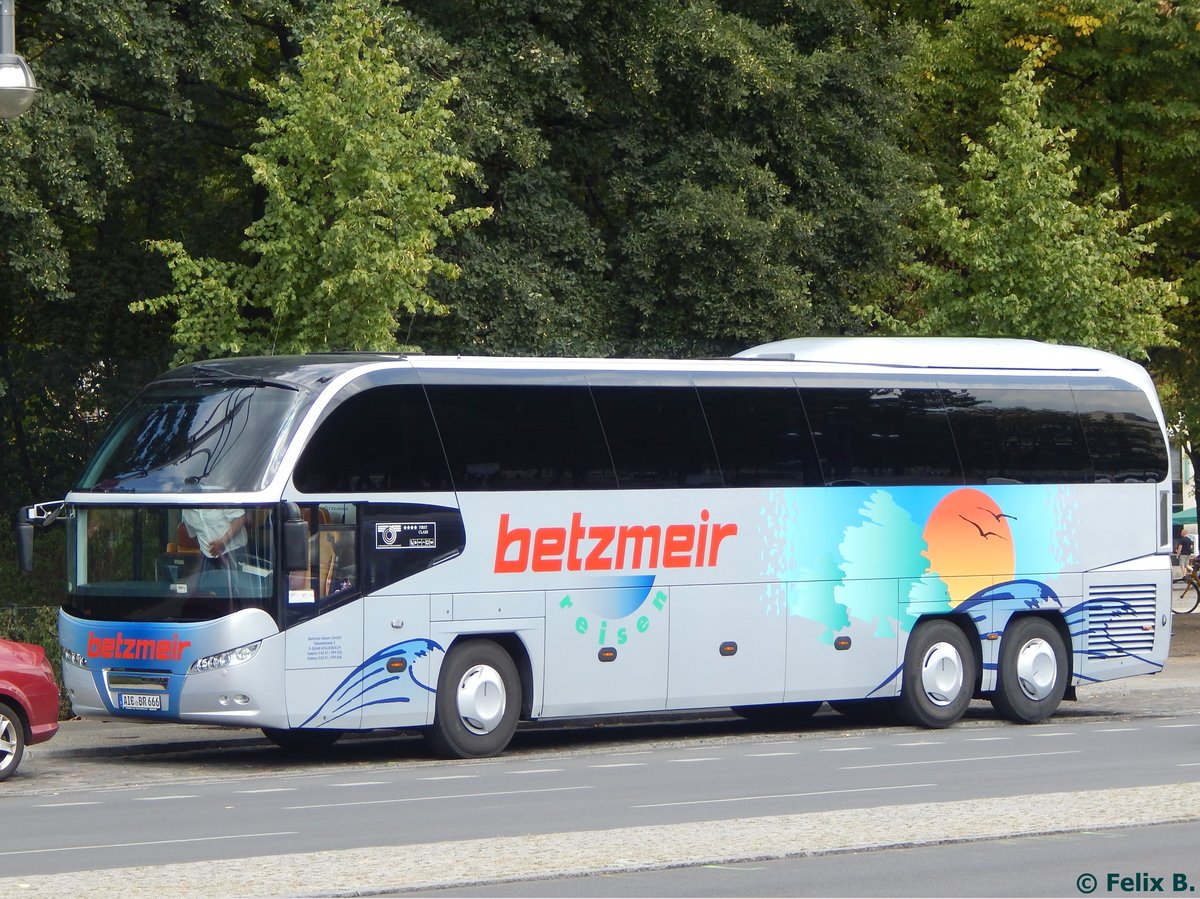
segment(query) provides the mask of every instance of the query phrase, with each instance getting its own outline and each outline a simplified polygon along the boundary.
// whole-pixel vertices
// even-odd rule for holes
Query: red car
[[[58,731],[59,688],[53,671],[41,646],[0,639],[0,781],[5,780],[15,772],[22,758],[25,746],[49,740]]]

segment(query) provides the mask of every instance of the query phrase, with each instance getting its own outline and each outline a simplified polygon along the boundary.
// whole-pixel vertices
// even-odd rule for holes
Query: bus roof
[[[157,382],[210,380],[216,383],[230,379],[256,379],[318,390],[328,382],[355,369],[401,367],[419,370],[516,371],[744,371],[748,363],[757,370],[896,372],[904,370],[957,372],[1068,373],[1107,375],[1149,387],[1149,377],[1141,365],[1108,353],[1083,347],[1047,344],[1032,340],[1003,338],[883,337],[810,337],[787,339],[756,346],[724,359],[675,359],[465,356],[354,352],[289,356],[227,358],[186,365],[161,375]]]

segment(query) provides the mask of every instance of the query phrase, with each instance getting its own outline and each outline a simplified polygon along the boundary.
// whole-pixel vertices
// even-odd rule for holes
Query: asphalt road
[[[955,853],[1036,832],[1066,841],[1115,830],[1140,834],[1164,819],[1185,830],[1200,819],[1200,752],[1200,616],[1178,616],[1171,660],[1164,674],[1090,687],[1046,725],[1024,728],[998,722],[986,704],[976,704],[962,724],[945,732],[855,726],[827,711],[797,732],[768,732],[726,715],[686,724],[649,720],[527,728],[503,758],[482,763],[445,763],[429,759],[419,739],[386,735],[349,739],[321,763],[288,759],[251,731],[98,721],[66,722],[55,741],[33,748],[17,776],[0,789],[6,836],[0,847],[0,893],[27,895],[357,895],[446,884],[492,883],[477,894],[515,895],[499,882],[542,877],[521,895],[675,894],[664,882],[711,889],[690,878],[753,861],[778,878],[738,894],[869,895],[832,889],[798,889],[788,866],[802,862],[834,872],[842,855],[867,853],[857,872],[904,848],[949,843]],[[596,870],[608,886],[629,877],[634,893],[588,892]],[[1029,892],[1010,890],[1007,895],[1071,894],[1055,880]]]

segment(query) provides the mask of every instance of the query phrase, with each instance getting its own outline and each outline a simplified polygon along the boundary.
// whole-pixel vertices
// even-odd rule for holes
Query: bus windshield
[[[230,383],[183,384],[174,382],[157,385],[143,392],[124,410],[82,476],[76,490],[127,493],[175,493],[190,490],[231,492],[261,490],[274,474],[280,452],[301,409],[303,393],[267,382],[241,381]]]
[[[193,621],[213,619],[244,608],[261,608],[274,614],[275,577],[274,510],[260,507],[183,507],[157,506],[85,507],[77,507],[68,527],[68,596],[64,608],[70,614],[87,619],[117,621]]]

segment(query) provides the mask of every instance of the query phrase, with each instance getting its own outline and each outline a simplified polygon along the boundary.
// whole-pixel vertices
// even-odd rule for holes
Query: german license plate
[[[128,710],[146,710],[161,711],[167,707],[167,697],[161,694],[124,693],[119,695],[120,708]]]

